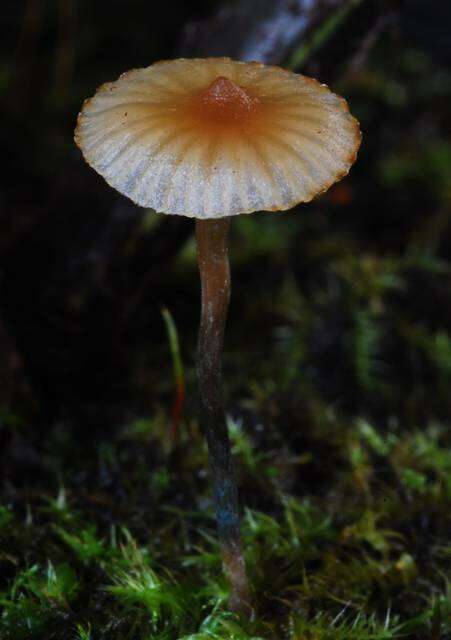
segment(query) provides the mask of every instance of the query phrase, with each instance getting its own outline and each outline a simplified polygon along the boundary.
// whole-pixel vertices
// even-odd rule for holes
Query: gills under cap
[[[311,199],[348,173],[355,159],[361,139],[358,123],[349,112],[346,101],[315,80],[280,68],[256,63],[237,62],[227,58],[165,60],[146,68],[128,71],[115,82],[103,84],[91,99],[86,101],[78,118],[75,139],[87,162],[112,186],[139,205],[161,212],[199,218],[216,218],[263,210],[284,210]]]

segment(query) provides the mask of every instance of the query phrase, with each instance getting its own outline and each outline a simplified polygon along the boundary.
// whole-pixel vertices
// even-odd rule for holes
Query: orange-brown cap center
[[[259,102],[257,98],[251,96],[242,88],[224,76],[220,76],[211,83],[201,94],[201,99],[205,105],[214,110],[218,110],[222,111],[226,110],[237,117],[244,115],[255,108]]]
[[[256,113],[259,109],[260,103],[259,99],[226,77],[220,75],[210,85],[194,96],[191,105],[193,109],[193,115],[205,126],[220,129],[234,129],[248,126]]]

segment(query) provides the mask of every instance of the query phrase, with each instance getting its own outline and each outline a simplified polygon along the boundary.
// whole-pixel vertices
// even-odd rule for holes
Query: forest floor
[[[130,415],[109,431],[80,431],[69,421],[56,422],[43,439],[27,420],[4,410],[1,432],[7,443],[2,464],[6,473],[0,517],[0,637],[4,640],[35,639],[149,639],[382,640],[397,638],[438,640],[451,637],[451,437],[447,422],[451,340],[443,331],[423,328],[413,313],[418,277],[430,282],[423,291],[451,279],[450,267],[430,257],[355,256],[339,242],[340,250],[299,283],[289,269],[281,279],[268,277],[275,260],[265,261],[264,237],[279,224],[293,243],[289,218],[263,222],[261,254],[252,256],[266,285],[255,289],[246,314],[246,289],[238,285],[228,330],[225,367],[229,422],[239,478],[245,551],[255,606],[255,620],[240,620],[227,612],[227,587],[222,575],[215,530],[206,448],[197,417],[194,319],[188,352],[179,331],[188,396],[180,425],[171,432],[172,365],[169,344],[160,345],[166,365],[152,377],[154,403],[148,413]],[[238,280],[256,277],[239,255],[251,219],[245,219],[235,235]],[[190,258],[191,246],[173,274],[179,284]]]

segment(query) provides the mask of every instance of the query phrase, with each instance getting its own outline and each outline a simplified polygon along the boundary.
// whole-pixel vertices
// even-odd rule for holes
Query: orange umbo
[[[277,67],[233,61],[227,58],[208,58],[166,61],[125,73],[115,82],[103,84],[92,99],[86,101],[78,118],[75,139],[86,160],[112,186],[138,204],[160,212],[196,218],[197,253],[202,287],[202,302],[199,338],[198,373],[204,413],[202,423],[208,444],[213,478],[217,521],[223,564],[231,586],[230,609],[250,614],[252,610],[240,535],[238,500],[222,397],[222,345],[230,292],[230,272],[228,258],[228,233],[231,216],[261,210],[275,211],[287,209],[310,200],[347,174],[356,157],[361,138],[358,124],[349,111],[346,101],[315,80]]]

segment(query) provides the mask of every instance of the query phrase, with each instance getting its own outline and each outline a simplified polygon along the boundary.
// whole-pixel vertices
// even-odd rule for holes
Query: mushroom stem
[[[240,533],[240,522],[237,489],[232,460],[230,443],[223,404],[222,385],[222,358],[223,340],[230,294],[230,272],[228,256],[228,234],[231,221],[227,218],[196,220],[197,253],[201,282],[201,317],[199,334],[198,371],[201,398],[205,414],[204,432],[207,440],[213,480],[217,522],[223,567],[231,587],[230,608],[239,613],[252,614],[250,599]]]

